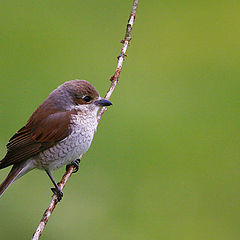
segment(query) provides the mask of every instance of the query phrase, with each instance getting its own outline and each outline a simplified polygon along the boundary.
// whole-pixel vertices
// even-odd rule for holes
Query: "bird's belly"
[[[63,166],[64,165],[68,164],[77,159],[80,155],[85,153],[89,148],[91,144],[93,137],[94,133],[94,129],[84,128],[78,128],[80,129],[75,129],[69,136],[58,143],[52,147],[46,150],[39,154],[39,160],[37,165],[39,165],[37,167],[51,170],[55,170]]]

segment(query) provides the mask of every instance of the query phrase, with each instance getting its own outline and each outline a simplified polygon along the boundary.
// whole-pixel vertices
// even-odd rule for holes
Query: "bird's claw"
[[[70,164],[66,166],[66,170],[67,172],[72,165],[74,168],[73,172],[71,173],[76,173],[79,169],[80,159],[78,159],[74,161]]]
[[[57,195],[57,199],[59,203],[60,202],[63,196],[63,193],[60,188],[51,188],[52,192]]]

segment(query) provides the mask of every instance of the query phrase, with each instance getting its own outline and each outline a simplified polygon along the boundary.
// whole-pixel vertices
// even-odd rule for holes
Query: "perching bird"
[[[24,127],[19,130],[9,141],[7,145],[7,151],[6,155],[0,162],[0,169],[13,165],[12,169],[4,181],[0,186],[0,195],[16,180],[32,169],[36,168],[45,170],[55,187],[51,190],[57,194],[59,202],[63,194],[52,176],[51,171],[59,168],[65,165],[75,164],[76,168],[78,163],[77,159],[89,149],[97,126],[97,113],[100,106],[108,106],[113,104],[109,101],[100,97],[96,89],[88,82],[84,80],[72,80],[61,85],[51,93],[48,97],[36,110],[32,115]]]

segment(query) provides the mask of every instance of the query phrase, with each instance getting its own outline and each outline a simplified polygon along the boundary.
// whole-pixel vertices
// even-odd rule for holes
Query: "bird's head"
[[[99,93],[98,92],[88,81],[82,80],[71,80],[73,81],[68,81],[61,85],[54,91],[52,93],[55,97],[55,95],[59,96],[57,98],[58,104],[61,104],[64,108],[68,110],[73,109],[77,109],[81,111],[86,113],[93,112],[97,113],[99,107],[104,106],[109,106],[113,104],[110,101],[100,97]]]

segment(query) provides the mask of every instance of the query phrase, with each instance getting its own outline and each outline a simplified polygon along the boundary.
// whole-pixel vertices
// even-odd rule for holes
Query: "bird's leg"
[[[76,159],[76,160],[71,163],[72,164],[66,165],[66,170],[67,172],[72,165],[74,166],[74,169],[72,173],[76,173],[79,169],[80,159]]]
[[[54,179],[54,178],[50,171],[46,169],[45,170],[47,174],[51,180],[55,187],[56,188],[51,188],[52,192],[57,195],[58,202],[59,201],[62,199],[63,195],[63,193],[58,185]]]

